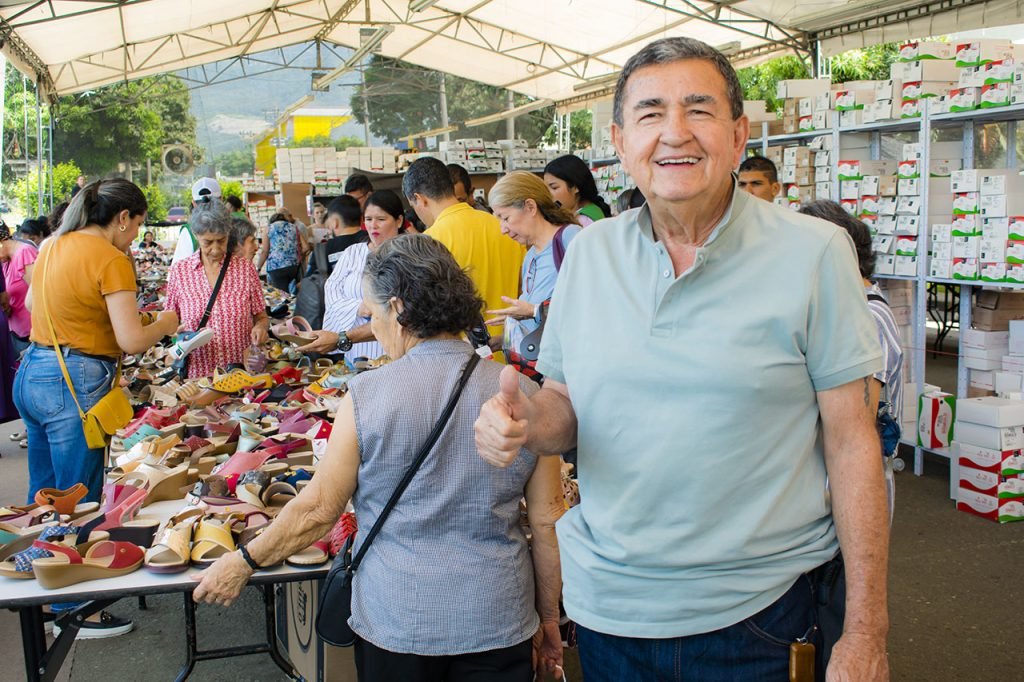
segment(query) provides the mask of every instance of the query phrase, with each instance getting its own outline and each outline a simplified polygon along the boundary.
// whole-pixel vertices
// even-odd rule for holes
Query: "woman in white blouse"
[[[348,357],[374,359],[384,354],[384,350],[374,337],[369,324],[369,317],[362,304],[363,276],[367,256],[381,244],[404,231],[404,208],[400,198],[392,190],[379,190],[370,195],[364,207],[364,222],[371,241],[350,246],[342,253],[324,287],[325,307],[323,330],[313,332],[317,339],[298,349],[302,352],[316,352],[324,354],[343,352]]]

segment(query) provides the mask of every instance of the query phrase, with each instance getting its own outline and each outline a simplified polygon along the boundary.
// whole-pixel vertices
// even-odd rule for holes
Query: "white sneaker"
[[[100,622],[85,621],[80,627],[76,639],[80,640],[87,639],[99,639],[117,637],[131,632],[133,628],[133,621],[115,616],[103,610],[100,615]],[[55,638],[61,634],[61,628],[54,623],[52,633]]]
[[[207,327],[200,331],[190,338],[177,342],[169,348],[168,353],[174,360],[179,360],[197,349],[209,344],[214,339],[214,331]]]

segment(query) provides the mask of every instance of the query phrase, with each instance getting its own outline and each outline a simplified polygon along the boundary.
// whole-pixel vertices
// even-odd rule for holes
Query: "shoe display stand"
[[[750,140],[746,147],[767,156],[769,146],[806,144],[816,137],[831,136],[831,150],[832,179],[838,178],[838,165],[848,138],[868,136],[871,159],[880,160],[885,154],[885,136],[900,136],[904,142],[929,141],[921,146],[920,169],[930,169],[936,130],[955,131],[949,138],[960,140],[962,166],[964,170],[975,168],[976,153],[975,146],[977,132],[987,124],[1006,123],[1006,168],[1019,169],[1017,154],[1017,122],[1024,119],[1024,104],[952,113],[931,113],[930,101],[926,99],[920,117],[897,120],[882,121],[856,126],[840,126],[836,116],[834,127],[789,135],[768,136],[768,123],[752,128],[752,137],[760,133],[759,137]],[[911,381],[917,385],[917,394],[921,393],[925,384],[925,372],[929,289],[937,286],[960,287],[959,306],[959,329],[971,327],[973,293],[981,287],[1024,292],[1024,284],[930,277],[931,266],[928,246],[930,237],[928,182],[923,182],[921,192],[921,227],[918,237],[917,275],[874,275],[879,280],[905,280],[913,283],[914,297],[913,333],[911,339],[904,339],[905,361],[911,363]],[[955,497],[958,476],[956,458],[951,457],[950,448],[928,448],[916,444],[916,433],[904,430],[902,444],[914,448],[914,474],[923,475],[924,453],[930,453],[950,460],[950,497]],[[956,396],[966,398],[968,385],[968,369],[959,361]],[[840,201],[840,182],[834,181],[832,185],[833,200]],[[958,358],[963,358],[963,347],[957,351]]]
[[[188,678],[197,662],[254,654],[268,654],[276,665],[292,680],[304,679],[282,653],[276,622],[278,605],[277,591],[289,583],[321,580],[329,571],[329,563],[315,568],[301,568],[284,565],[256,572],[248,583],[263,592],[266,639],[262,642],[208,650],[199,650],[199,634],[196,621],[196,606],[192,599],[192,592],[198,584],[192,577],[202,570],[196,566],[182,573],[158,575],[143,568],[125,576],[84,582],[64,588],[52,590],[43,589],[35,580],[5,580],[0,595],[0,607],[19,612],[27,681],[44,682],[56,679],[82,622],[118,600],[160,594],[181,593],[183,598],[186,659],[176,678],[179,682]],[[62,602],[81,602],[80,606],[61,615],[55,623],[62,630],[50,646],[46,645],[42,609],[44,605]],[[144,515],[166,520],[182,509],[182,501],[157,502],[146,508]]]

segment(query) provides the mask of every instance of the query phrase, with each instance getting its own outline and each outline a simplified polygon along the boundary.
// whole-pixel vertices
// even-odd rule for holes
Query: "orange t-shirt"
[[[35,267],[32,294],[32,341],[45,346],[54,346],[45,313],[49,311],[59,344],[90,354],[118,358],[122,353],[116,339],[104,297],[115,292],[137,290],[135,274],[128,256],[102,237],[82,232],[73,232],[44,241]]]

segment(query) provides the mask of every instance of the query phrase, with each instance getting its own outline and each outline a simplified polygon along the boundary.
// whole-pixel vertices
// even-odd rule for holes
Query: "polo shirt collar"
[[[731,224],[734,216],[741,215],[750,197],[748,193],[739,190],[737,177],[734,172],[732,176],[733,190],[732,196],[726,210],[706,241],[704,247],[710,246]],[[637,222],[642,234],[653,243],[656,241],[653,231],[653,224],[649,204],[645,202],[637,217]]]
[[[463,211],[470,211],[475,210],[467,204],[461,201],[443,210],[435,219],[435,224],[443,218],[457,213]]]

